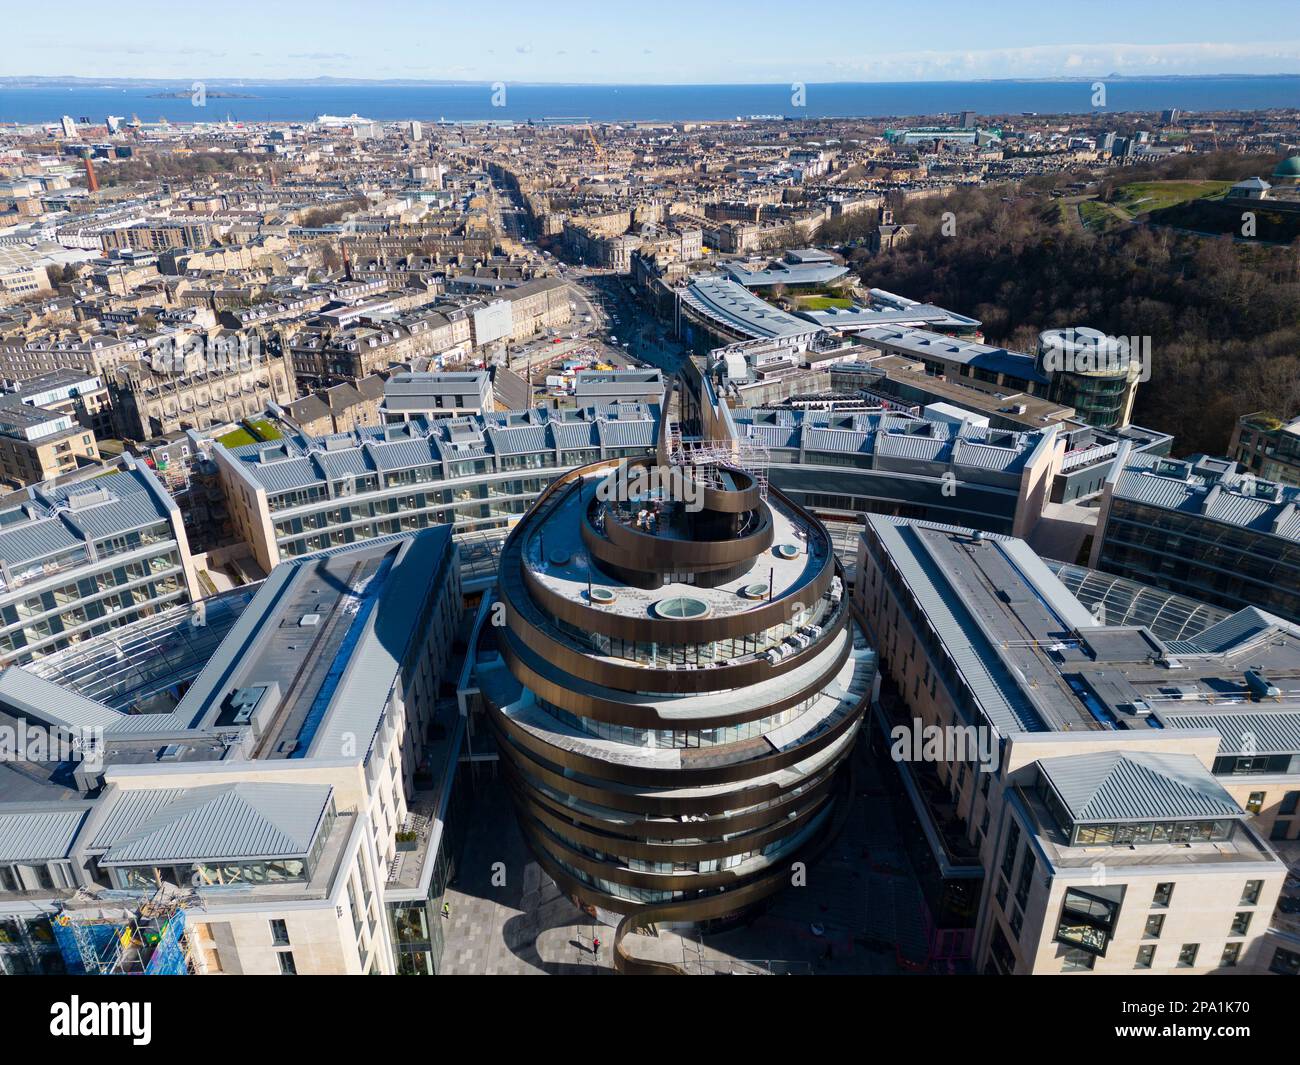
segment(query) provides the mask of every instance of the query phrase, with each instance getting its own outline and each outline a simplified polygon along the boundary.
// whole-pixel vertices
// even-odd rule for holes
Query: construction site
[[[187,907],[198,905],[197,895],[165,885],[148,899],[126,892],[81,892],[62,904],[50,924],[67,972],[73,975],[149,975],[172,976],[202,973],[201,952],[191,951],[186,922]]]

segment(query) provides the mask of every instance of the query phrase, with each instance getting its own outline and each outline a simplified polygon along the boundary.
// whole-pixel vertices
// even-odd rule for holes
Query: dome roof
[[[1300,155],[1295,155],[1279,162],[1273,172],[1273,177],[1300,177]]]

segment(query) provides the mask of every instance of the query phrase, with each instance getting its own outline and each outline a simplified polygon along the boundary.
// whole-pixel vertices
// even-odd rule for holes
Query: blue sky
[[[0,75],[144,76],[181,78],[344,77],[614,83],[677,83],[962,80],[975,78],[1228,73],[1300,73],[1300,28],[1296,0],[1256,0],[1247,8],[1203,0],[1094,0],[1066,3],[1021,0],[878,2],[855,0],[714,2],[673,0],[587,2],[493,0],[477,3],[315,0],[229,0],[225,3],[68,1],[59,5],[57,19],[41,4],[16,5],[6,16]]]

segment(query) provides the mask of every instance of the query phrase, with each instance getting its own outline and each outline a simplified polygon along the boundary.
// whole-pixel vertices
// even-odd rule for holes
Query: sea
[[[393,85],[372,83],[352,85],[257,84],[253,82],[207,81],[202,107],[193,103],[188,85],[182,98],[157,98],[158,87],[77,84],[61,87],[0,87],[0,123],[50,123],[66,115],[100,124],[108,114],[153,123],[164,117],[171,123],[212,122],[310,121],[323,114],[361,117],[384,121],[403,119],[444,122],[593,120],[602,122],[721,120],[759,116],[802,118],[903,118],[971,110],[981,115],[1072,114],[1179,109],[1186,112],[1300,107],[1300,74],[1252,77],[1101,78],[1077,80],[995,80],[952,82],[702,85],[462,84]],[[1096,81],[1104,85],[1104,103],[1098,107]]]

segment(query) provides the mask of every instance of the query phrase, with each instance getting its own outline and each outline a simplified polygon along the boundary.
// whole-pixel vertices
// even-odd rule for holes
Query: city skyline
[[[1252,1039],[1286,1025],[1285,984],[1168,984],[1174,975],[1300,976],[1300,39],[1288,0],[1235,11],[1196,0],[1063,7],[1013,0],[991,11],[956,4],[697,5],[451,4],[85,5],[49,15],[9,16],[0,86],[0,975],[55,977],[16,984],[39,1034],[166,1040],[218,1011],[265,1043],[353,1028],[420,1045],[430,985],[385,984],[303,1027],[284,1009],[247,1009],[245,984],[176,982],[84,983],[94,976],[1147,975],[1148,984],[1076,983],[1066,1012],[1056,983],[1036,982],[1027,1008],[984,1010],[1021,1041],[1034,1020],[1070,1037]],[[886,979],[881,1025],[937,1016],[933,998]]]

